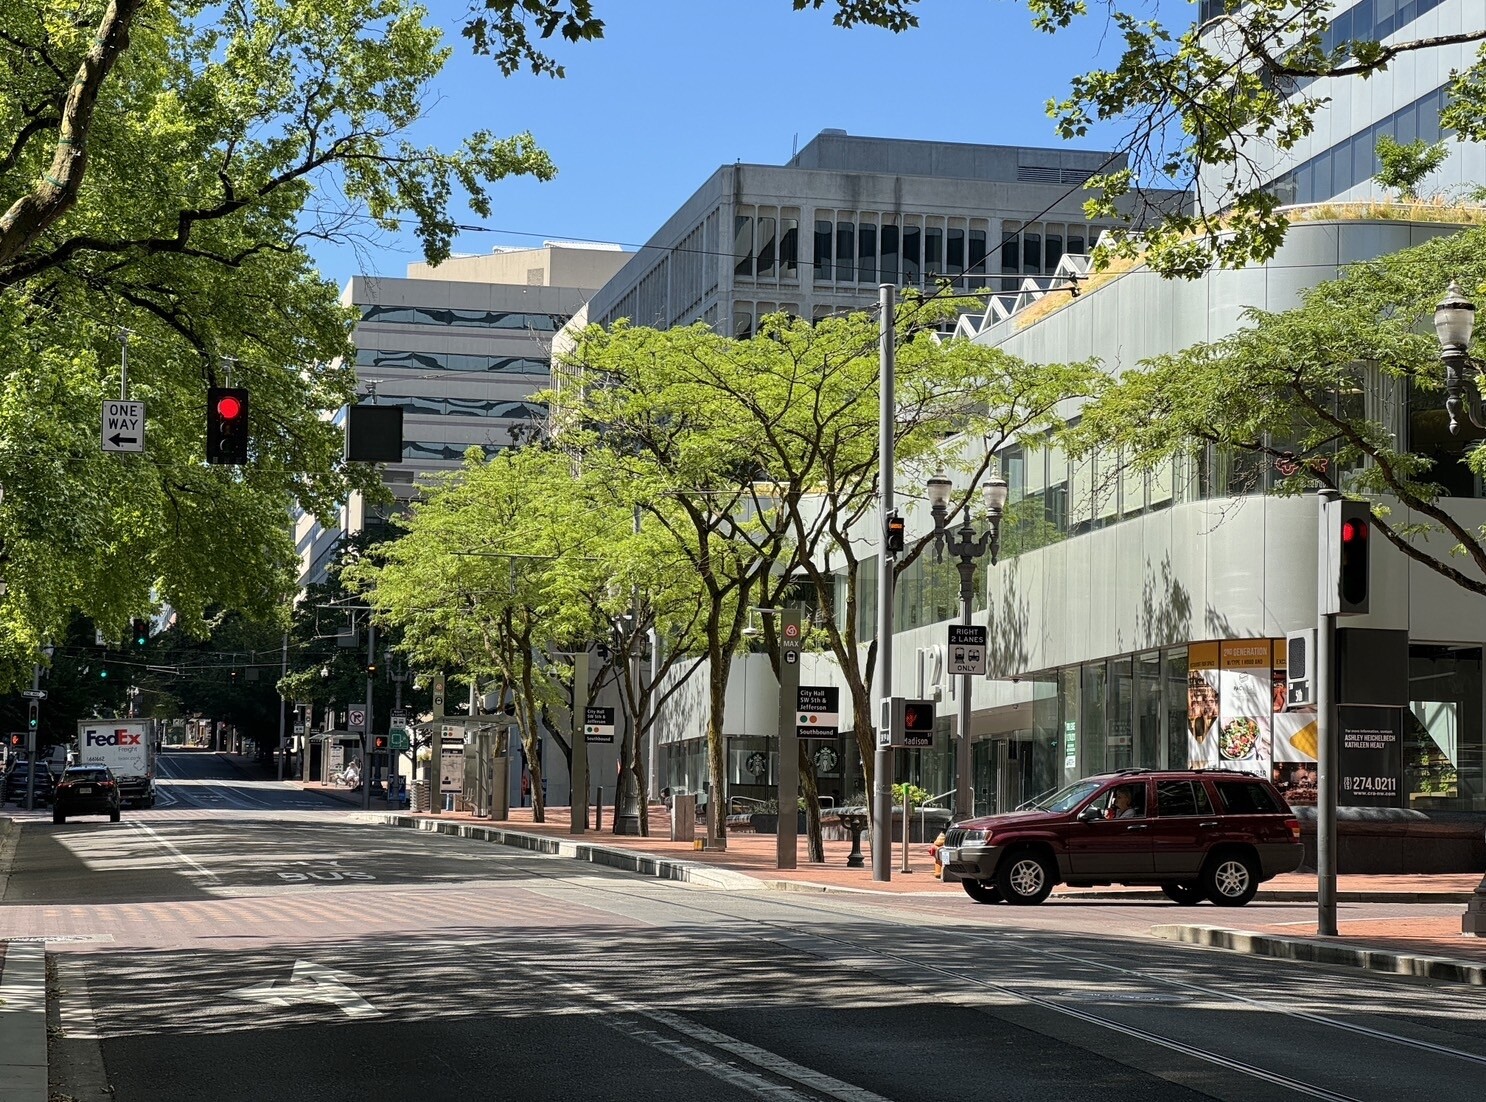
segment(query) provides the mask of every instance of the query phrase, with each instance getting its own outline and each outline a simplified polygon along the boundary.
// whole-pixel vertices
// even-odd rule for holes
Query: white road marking
[[[130,820],[130,825],[141,831],[198,874],[205,877],[214,883],[218,883],[220,879],[216,875],[179,850],[175,846],[147,824],[136,820]]]
[[[66,1038],[81,1040],[97,1040],[101,1038],[98,1028],[83,963],[79,958],[63,956],[56,960],[60,990],[58,1005],[61,1026]]]
[[[358,978],[299,959],[295,963],[289,984],[280,985],[274,981],[227,992],[230,996],[279,1007],[286,1007],[298,1003],[322,1003],[336,1006],[350,1017],[380,1016],[381,1012],[347,986],[346,981]]]

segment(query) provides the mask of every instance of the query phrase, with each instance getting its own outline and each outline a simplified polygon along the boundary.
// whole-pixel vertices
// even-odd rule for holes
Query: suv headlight
[[[960,845],[976,845],[984,843],[987,839],[989,835],[989,831],[982,829],[971,829],[964,831],[960,839]]]

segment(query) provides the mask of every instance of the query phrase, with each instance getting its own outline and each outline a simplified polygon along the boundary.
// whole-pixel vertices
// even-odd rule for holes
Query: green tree
[[[1144,255],[1153,267],[1169,275],[1196,277],[1214,261],[1235,265],[1268,259],[1283,239],[1288,221],[1250,154],[1255,142],[1289,150],[1313,130],[1315,113],[1327,100],[1304,83],[1318,77],[1367,79],[1409,53],[1486,41],[1486,25],[1446,34],[1380,41],[1371,27],[1357,27],[1355,37],[1331,45],[1325,35],[1338,8],[1335,0],[1227,0],[1222,11],[1201,22],[1191,19],[1192,6],[1180,5],[1169,23],[1155,17],[1147,0],[1022,0],[1034,28],[1053,35],[1090,14],[1107,22],[1124,44],[1117,64],[1073,76],[1068,96],[1047,104],[1057,134],[1064,139],[1085,136],[1096,123],[1123,123],[1128,166],[1098,174],[1087,183],[1097,194],[1088,205],[1090,218],[1141,220],[1147,212],[1140,193],[1149,188],[1193,189],[1200,172],[1221,183],[1218,192],[1198,190],[1191,211],[1159,210],[1159,220],[1104,250],[1112,255]],[[601,38],[605,29],[590,0],[483,0],[464,27],[476,50],[491,53],[507,73],[523,66],[561,77],[563,69],[538,45],[557,34],[573,43]],[[1455,75],[1442,124],[1464,142],[1486,138],[1486,52],[1474,64]],[[867,25],[902,32],[917,26],[916,0],[790,0],[795,10],[829,8],[840,27]]]
[[[422,113],[427,88],[450,52],[407,0],[256,0],[206,11],[193,3],[120,0],[73,7],[0,0],[0,389],[0,557],[9,591],[0,608],[0,687],[25,680],[44,640],[61,634],[76,609],[110,630],[165,602],[185,630],[200,634],[220,608],[265,616],[293,590],[296,557],[283,517],[295,505],[327,518],[350,488],[375,489],[374,473],[342,462],[339,430],[328,416],[355,395],[348,336],[354,319],[339,305],[337,287],[317,275],[303,246],[311,239],[357,240],[370,228],[413,220],[429,259],[446,257],[453,226],[446,206],[457,188],[488,213],[488,183],[515,172],[549,177],[553,167],[526,134],[503,140],[480,131],[454,153],[416,147],[402,136]],[[204,386],[230,380],[251,390],[252,463],[240,469],[203,463]],[[122,332],[129,332],[130,397],[147,403],[144,455],[102,455],[98,439],[100,402],[119,396]]]
[[[1401,201],[1414,201],[1418,199],[1418,185],[1441,165],[1448,156],[1448,149],[1444,142],[1428,143],[1421,139],[1405,144],[1400,143],[1388,135],[1382,135],[1377,141],[1376,150],[1381,166],[1375,178],[1384,187],[1394,190]]]
[[[1120,448],[1138,464],[1160,463],[1211,444],[1274,466],[1276,493],[1295,494],[1326,486],[1375,500],[1376,528],[1406,556],[1472,593],[1486,593],[1486,532],[1451,509],[1447,489],[1486,472],[1486,455],[1473,438],[1453,438],[1446,430],[1439,347],[1430,325],[1435,305],[1452,277],[1479,294],[1486,288],[1486,228],[1472,228],[1351,269],[1305,293],[1298,309],[1277,313],[1249,310],[1247,327],[1224,339],[1153,359],[1125,371],[1099,399],[1084,409],[1078,435],[1079,451]],[[1410,418],[1404,395],[1423,408]],[[1462,556],[1475,570],[1462,569]]]

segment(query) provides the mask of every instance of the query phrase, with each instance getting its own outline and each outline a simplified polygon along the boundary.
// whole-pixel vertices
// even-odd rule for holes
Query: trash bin
[[[430,808],[429,794],[430,784],[427,780],[414,780],[412,787],[411,809],[416,812],[428,812]]]

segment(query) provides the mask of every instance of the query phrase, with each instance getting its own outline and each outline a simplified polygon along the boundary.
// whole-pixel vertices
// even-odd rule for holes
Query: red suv
[[[967,820],[949,828],[941,853],[944,881],[958,881],[977,903],[1040,904],[1057,882],[1079,887],[1104,884],[1155,885],[1177,903],[1191,905],[1206,898],[1219,905],[1240,906],[1252,899],[1260,883],[1299,867],[1303,852],[1298,821],[1274,786],[1260,777],[1229,771],[1171,771],[1129,770],[1082,779],[1015,812]]]

